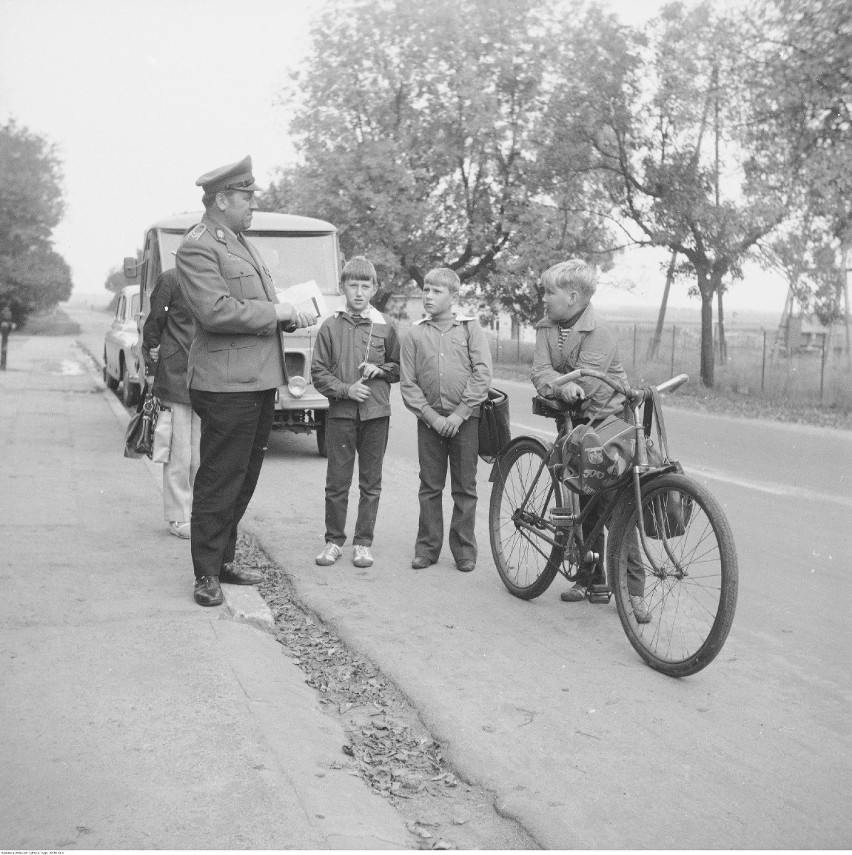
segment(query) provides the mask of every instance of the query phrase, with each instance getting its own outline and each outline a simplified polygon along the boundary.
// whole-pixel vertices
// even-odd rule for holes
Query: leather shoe
[[[461,560],[456,563],[457,569],[462,572],[472,572],[475,568],[475,561],[471,560]]]
[[[256,585],[262,581],[263,577],[259,571],[248,568],[239,567],[233,561],[222,565],[220,572],[219,580],[224,583],[228,584],[243,585]]]
[[[206,606],[217,606],[223,603],[223,595],[218,577],[213,576],[203,576],[196,579],[194,590],[194,599],[199,605]]]
[[[423,556],[416,555],[412,561],[411,565],[412,569],[423,569],[436,563],[430,559]]]

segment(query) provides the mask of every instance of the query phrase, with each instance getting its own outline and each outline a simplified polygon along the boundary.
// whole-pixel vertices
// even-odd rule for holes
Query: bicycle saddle
[[[577,404],[568,403],[562,399],[541,396],[537,395],[532,400],[532,411],[534,415],[539,415],[554,418],[558,418],[568,415],[574,421],[582,418],[581,409]]]

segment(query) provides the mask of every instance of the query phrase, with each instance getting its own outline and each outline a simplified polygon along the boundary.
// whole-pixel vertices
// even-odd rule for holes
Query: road
[[[418,517],[415,419],[405,411],[396,391],[372,569],[353,568],[348,549],[335,567],[318,568],[312,558],[322,548],[324,461],[317,456],[314,438],[276,432],[246,521],[272,558],[289,573],[302,599],[349,644],[372,659],[407,694],[462,775],[495,791],[501,811],[516,818],[546,848],[838,848],[852,845],[848,805],[852,783],[850,590],[852,435],[846,432],[713,416],[668,407],[666,419],[674,455],[720,499],[733,525],[740,563],[740,598],[731,635],[716,661],[700,674],[677,681],[645,668],[624,637],[613,605],[565,604],[559,601],[562,579],[535,602],[517,601],[503,588],[489,555],[487,531],[488,467],[480,466],[479,561],[475,573],[459,574],[446,550],[438,565],[417,572],[409,568]],[[510,393],[514,432],[547,431],[551,423],[529,414],[530,386],[500,381]],[[82,340],[98,354],[98,326],[108,319],[80,314],[88,320]]]

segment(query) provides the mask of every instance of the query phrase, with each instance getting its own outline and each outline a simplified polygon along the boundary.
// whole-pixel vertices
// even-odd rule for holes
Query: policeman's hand
[[[347,392],[349,398],[358,402],[364,402],[369,397],[371,393],[369,388],[362,380],[358,380],[350,386]]]
[[[585,399],[585,394],[582,388],[575,382],[571,381],[564,385],[561,390],[561,396],[566,402],[571,403]]]
[[[160,345],[149,349],[149,355],[152,362],[158,363],[159,357]]]
[[[446,417],[447,427],[447,432],[443,435],[450,437],[456,436],[463,422],[463,418],[455,413],[454,413]]]
[[[365,380],[382,376],[383,372],[379,366],[366,362],[360,365],[362,376]]]
[[[307,328],[315,325],[317,321],[316,315],[312,313],[301,312],[297,312],[294,319],[297,328]]]

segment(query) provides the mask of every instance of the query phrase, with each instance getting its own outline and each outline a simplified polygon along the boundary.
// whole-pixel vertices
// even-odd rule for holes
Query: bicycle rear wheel
[[[645,525],[647,550],[643,548],[639,535],[636,502],[631,494],[621,505],[614,516],[608,547],[608,566],[620,620],[631,644],[649,666],[670,676],[680,677],[696,673],[713,660],[725,642],[734,617],[738,585],[738,566],[732,531],[722,508],[706,488],[681,474],[666,473],[642,485],[642,512]],[[650,619],[640,624],[630,601],[631,593],[638,596]]]
[[[555,540],[553,530],[547,527],[550,509],[560,505],[560,485],[544,464],[545,452],[541,444],[531,439],[524,439],[515,443],[498,461],[498,476],[492,487],[489,511],[490,539],[494,561],[502,581],[512,594],[522,599],[532,599],[543,593],[553,581],[562,558],[563,548],[545,540],[544,535]]]

